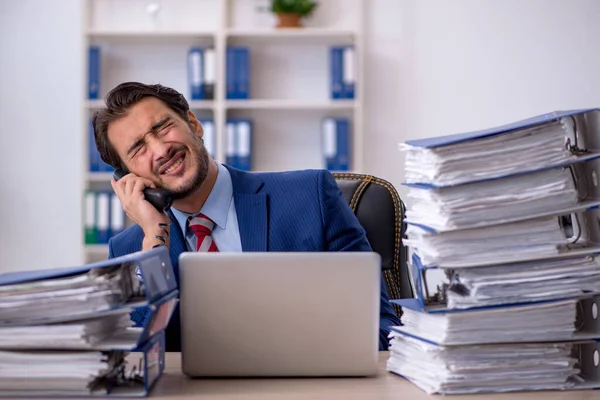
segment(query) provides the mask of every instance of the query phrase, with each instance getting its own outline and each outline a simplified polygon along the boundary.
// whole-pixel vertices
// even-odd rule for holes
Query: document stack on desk
[[[413,205],[406,213],[406,243],[412,256],[409,267],[415,298],[392,300],[403,308],[402,325],[395,327],[390,335],[390,356],[387,366],[389,371],[405,377],[427,392],[443,394],[535,390],[600,388],[600,374],[597,367],[600,354],[598,312],[600,305],[600,229],[600,194],[597,173],[600,162],[600,110],[586,109],[550,113],[483,131],[407,142],[400,146],[406,153],[406,182]],[[446,279],[432,288],[429,271],[442,270]]]
[[[145,396],[162,373],[164,366],[164,331],[177,301],[178,292],[167,249],[163,247],[122,257],[78,267],[4,274],[0,276],[0,397],[91,396]],[[148,308],[152,315],[143,327],[134,327],[129,314],[141,307]],[[142,273],[144,285],[136,272]]]

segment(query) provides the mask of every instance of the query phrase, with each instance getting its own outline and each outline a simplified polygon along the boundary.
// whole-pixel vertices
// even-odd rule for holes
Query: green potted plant
[[[301,18],[309,17],[314,11],[317,5],[316,1],[308,0],[271,0],[270,11],[276,14],[278,18],[277,28],[301,27]]]

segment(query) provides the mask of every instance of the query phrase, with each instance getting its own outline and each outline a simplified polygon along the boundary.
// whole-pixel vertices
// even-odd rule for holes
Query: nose
[[[149,139],[148,145],[151,151],[153,156],[153,160],[156,165],[160,165],[169,159],[171,151],[171,146],[156,138]]]

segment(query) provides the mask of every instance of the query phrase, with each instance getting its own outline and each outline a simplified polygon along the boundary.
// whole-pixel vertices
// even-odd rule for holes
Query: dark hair
[[[103,161],[115,168],[125,168],[118,154],[108,139],[108,127],[110,123],[127,115],[132,106],[136,104],[146,97],[154,97],[159,99],[178,115],[187,122],[189,122],[188,116],[189,104],[183,95],[174,89],[158,84],[149,85],[137,82],[126,82],[118,85],[109,92],[105,99],[106,107],[95,113],[92,121],[96,146]]]

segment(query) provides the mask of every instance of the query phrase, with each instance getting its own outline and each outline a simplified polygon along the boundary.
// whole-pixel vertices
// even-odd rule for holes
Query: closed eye
[[[158,135],[162,135],[166,134],[173,125],[173,122],[170,122],[164,126],[158,131]]]
[[[135,156],[142,148],[145,144],[145,140],[142,138],[143,139],[136,140],[130,147],[127,152],[127,156],[131,157]]]

